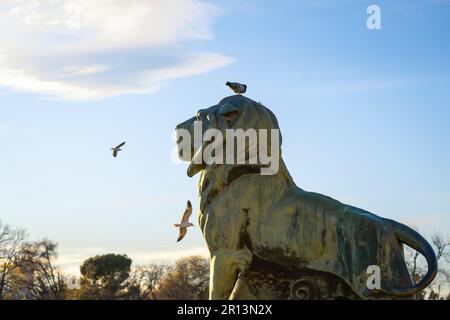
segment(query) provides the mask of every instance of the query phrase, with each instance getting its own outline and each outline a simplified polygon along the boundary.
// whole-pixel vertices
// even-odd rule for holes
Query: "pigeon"
[[[226,82],[226,85],[229,87],[238,95],[245,93],[247,88],[247,85],[238,83],[236,82]]]
[[[177,240],[177,242],[181,241],[185,236],[187,232],[187,228],[195,225],[189,222],[189,218],[192,212],[192,206],[190,201],[188,199],[187,203],[187,206],[183,214],[183,216],[180,224],[174,224],[174,226],[179,228],[179,236]]]
[[[112,153],[113,157],[117,157],[118,152],[123,150],[121,149],[120,149],[124,144],[125,146],[125,142],[122,142],[122,143],[113,148],[109,149],[113,151]]]

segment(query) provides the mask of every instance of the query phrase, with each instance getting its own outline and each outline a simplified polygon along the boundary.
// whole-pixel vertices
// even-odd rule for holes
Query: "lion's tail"
[[[394,289],[389,289],[388,293],[398,297],[413,296],[427,287],[434,279],[438,270],[438,265],[435,253],[431,246],[421,235],[411,228],[407,226],[392,220],[387,220],[392,223],[396,237],[400,242],[409,246],[423,255],[426,259],[428,266],[427,274],[416,284],[408,288]]]

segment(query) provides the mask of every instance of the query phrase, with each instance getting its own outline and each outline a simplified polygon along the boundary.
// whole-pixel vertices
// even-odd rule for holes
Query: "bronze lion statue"
[[[211,274],[210,281],[210,299],[385,299],[412,298],[431,283],[437,273],[437,261],[433,249],[423,237],[407,226],[340,202],[327,196],[303,190],[296,186],[280,155],[278,172],[271,175],[260,175],[261,164],[234,164],[206,163],[193,160],[209,142],[205,142],[195,149],[193,137],[189,158],[179,149],[179,158],[191,161],[188,171],[189,177],[201,172],[199,184],[200,205],[199,212],[199,224],[210,253]],[[268,108],[244,96],[234,95],[222,99],[218,104],[199,111],[196,116],[178,125],[177,130],[184,129],[193,135],[196,120],[201,121],[201,130],[215,129],[225,133],[227,129],[279,129],[277,119]],[[412,282],[403,256],[403,244],[420,252],[427,260],[428,272],[416,285]],[[381,286],[377,288],[368,288],[368,266],[378,266]]]

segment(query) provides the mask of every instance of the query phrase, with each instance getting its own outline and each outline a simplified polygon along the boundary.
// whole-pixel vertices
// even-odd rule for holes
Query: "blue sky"
[[[231,93],[224,83],[230,80],[248,84],[248,97],[262,102],[278,116],[283,136],[283,156],[297,184],[302,188],[326,194],[342,201],[415,226],[426,235],[434,231],[450,235],[450,41],[450,1],[438,0],[360,1],[213,1],[180,0],[160,1],[137,0],[132,2],[71,0],[27,2],[6,0],[0,6],[1,46],[0,55],[0,218],[3,222],[27,228],[31,238],[47,237],[58,242],[62,266],[72,270],[86,257],[105,252],[127,253],[138,263],[170,259],[207,250],[197,227],[180,243],[176,243],[177,232],[172,225],[179,219],[187,199],[191,199],[197,211],[196,178],[186,177],[186,166],[171,162],[172,141],[171,135],[175,125],[193,115],[197,109],[210,106]],[[372,3],[381,7],[382,30],[368,30],[366,9]],[[108,149],[123,140],[127,141],[124,151],[115,160]]]

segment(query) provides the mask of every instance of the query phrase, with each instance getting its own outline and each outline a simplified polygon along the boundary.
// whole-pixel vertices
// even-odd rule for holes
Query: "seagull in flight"
[[[177,242],[181,241],[185,236],[187,232],[187,228],[195,225],[189,222],[189,218],[192,212],[192,206],[190,201],[188,200],[187,202],[187,206],[183,214],[183,216],[180,224],[174,224],[174,226],[179,228],[179,238],[178,236]]]
[[[226,82],[226,85],[229,87],[238,95],[245,93],[247,88],[247,85],[235,82]]]
[[[123,150],[121,149],[120,148],[125,145],[125,142],[122,142],[122,143],[113,148],[109,149],[113,151],[112,153],[113,157],[117,157],[118,152]]]

